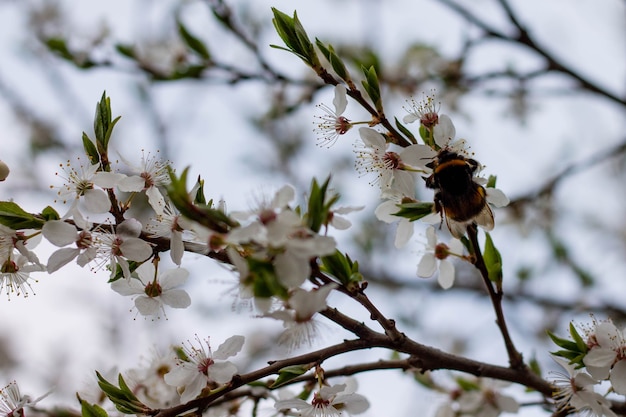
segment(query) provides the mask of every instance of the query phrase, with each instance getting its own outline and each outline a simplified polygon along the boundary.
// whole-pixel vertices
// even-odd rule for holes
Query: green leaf
[[[331,65],[336,74],[342,79],[346,81],[351,80],[347,69],[342,59],[335,53],[334,49],[330,44],[327,48],[320,40],[316,38],[316,44],[322,53]]]
[[[23,210],[19,205],[13,202],[5,201],[0,202],[0,224],[8,227],[14,230],[27,229],[41,229],[44,223],[44,220]]]
[[[77,393],[77,397],[81,406],[81,413],[82,417],[108,417],[106,410],[96,404],[91,404],[83,400]]]
[[[143,404],[133,393],[125,382],[121,374],[118,377],[119,388],[107,381],[100,373],[96,371],[99,387],[115,405],[119,411],[125,414],[148,414],[150,408]]]
[[[293,17],[289,16],[273,7],[272,9],[274,16],[272,21],[278,34],[288,48],[286,49],[279,46],[271,45],[273,47],[286,50],[293,53],[307,63],[311,67],[319,65],[319,60],[304,28],[299,20],[295,11]]]
[[[455,379],[460,388],[464,391],[471,391],[480,390],[480,386],[474,381],[471,381],[464,378],[458,377]]]
[[[58,213],[55,209],[50,206],[48,206],[43,209],[41,216],[45,221],[55,220],[59,220],[60,218],[59,214]]]
[[[210,54],[208,49],[204,43],[198,38],[191,34],[181,21],[178,21],[178,31],[180,35],[190,49],[196,53],[202,58],[206,61],[210,60]]]
[[[407,137],[413,144],[417,144],[417,141],[412,133],[403,125],[402,125],[396,117],[395,120],[395,124],[399,131]]]
[[[119,116],[113,120],[112,119],[110,102],[110,98],[106,96],[106,91],[104,91],[100,101],[97,104],[94,119],[94,130],[96,138],[96,142],[98,153],[102,156],[107,155],[108,149],[108,144],[114,127],[120,118]]]
[[[273,389],[278,387],[304,374],[310,370],[310,366],[295,365],[283,368],[278,371],[279,376],[270,387]]]
[[[363,72],[365,76],[365,80],[362,81],[362,85],[379,113],[383,114],[383,109],[381,97],[380,88],[378,77],[374,66],[370,66],[369,68],[362,68]]]
[[[556,345],[568,351],[578,352],[578,345],[574,342],[567,339],[564,339],[557,336],[551,332],[547,330],[547,334]]]
[[[74,62],[74,56],[68,48],[65,40],[57,37],[52,37],[54,38],[49,38],[45,40],[45,44],[51,52],[53,52],[64,59]]]
[[[84,131],[82,137],[83,145],[85,152],[89,159],[92,165],[97,164],[100,160],[100,156],[96,147],[92,141]]]
[[[589,349],[586,342],[583,339],[580,335],[572,322],[570,322],[569,328],[570,334],[575,342],[579,352],[583,353],[587,353],[588,349]]]
[[[363,280],[362,274],[359,271],[359,267],[358,262],[352,261],[349,255],[343,253],[338,250],[336,250],[334,254],[325,256],[321,258],[321,270],[326,273],[336,278],[341,283],[349,287]]]
[[[415,203],[406,203],[398,204],[399,210],[397,213],[394,213],[395,216],[406,218],[412,222],[420,219],[428,215],[433,213],[434,203],[430,202],[419,202]]]
[[[167,187],[168,196],[174,205],[180,212],[184,216],[210,229],[219,233],[226,233],[232,228],[239,224],[226,215],[223,211],[207,206],[194,204],[186,188],[186,184],[189,167],[185,168],[179,178],[172,169],[168,167],[168,171],[170,176],[170,182]]]
[[[529,365],[530,370],[535,374],[540,377],[542,376],[542,372],[541,367],[538,361],[537,361],[536,357],[533,356],[529,361],[528,365]]]
[[[501,256],[499,252],[495,246],[491,237],[489,233],[485,233],[486,237],[485,246],[483,257],[488,273],[489,279],[499,285],[502,281],[502,260]]]
[[[327,197],[327,192],[331,177],[329,175],[321,187],[315,178],[312,180],[308,203],[308,211],[306,217],[308,227],[313,231],[317,233],[321,228],[322,225],[326,225],[328,221],[331,206],[339,199],[339,195],[336,194],[329,199]]]
[[[132,59],[136,59],[135,50],[133,45],[128,45],[119,43],[115,45],[116,50],[121,54],[127,57]]]
[[[248,257],[246,260],[249,266],[249,275],[244,279],[243,286],[251,286],[255,297],[264,298],[269,298],[273,296],[283,299],[287,299],[288,295],[288,291],[280,282],[275,272],[273,264],[271,262]]]

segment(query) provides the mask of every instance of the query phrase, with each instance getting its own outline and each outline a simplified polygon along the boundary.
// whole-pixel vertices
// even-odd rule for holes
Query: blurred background
[[[190,165],[190,177],[202,176],[208,198],[226,200],[228,210],[245,210],[287,182],[296,187],[301,203],[312,177],[322,180],[332,173],[332,185],[342,196],[343,205],[366,207],[350,216],[353,228],[332,234],[362,267],[373,302],[411,338],[443,350],[506,366],[506,353],[479,277],[468,264],[457,264],[456,286],[443,292],[434,279],[419,279],[415,272],[426,242],[424,225],[417,224],[412,242],[400,251],[393,247],[395,227],[375,220],[378,191],[354,171],[356,128],[330,148],[316,146],[315,116],[323,114],[316,104],[332,105],[333,91],[296,57],[269,44],[283,44],[273,29],[271,6],[291,15],[295,8],[310,37],[332,44],[357,79],[361,65],[375,67],[380,79],[387,118],[406,116],[407,100],[435,92],[442,113],[451,115],[459,137],[466,138],[488,175],[497,175],[497,184],[512,200],[510,207],[495,210],[496,227],[492,235],[504,261],[505,309],[513,339],[527,360],[535,357],[546,373],[555,366],[547,353],[556,348],[546,341],[546,329],[565,336],[570,320],[590,322],[589,313],[624,324],[626,316],[626,5],[623,0],[342,0],[307,2],[252,0],[131,0],[104,2],[65,0],[1,0],[0,5],[0,124],[0,158],[11,167],[11,175],[0,187],[0,200],[13,200],[33,213],[51,204],[63,214],[63,205],[53,203],[59,165],[82,154],[81,132],[92,136],[95,105],[104,91],[111,97],[113,116],[122,115],[110,143],[115,154],[138,164],[143,149],[169,159],[179,172]],[[167,318],[151,321],[137,315],[129,298],[110,291],[107,272],[68,267],[52,275],[35,274],[34,296],[0,301],[0,385],[16,379],[24,392],[35,397],[55,387],[47,403],[73,404],[74,393],[94,380],[94,370],[133,368],[155,348],[164,353],[171,344],[210,335],[216,346],[233,333],[246,335],[245,355],[238,358],[240,369],[248,370],[289,353],[273,344],[282,327],[279,321],[253,318],[255,313],[235,298],[236,277],[210,259],[188,253],[183,265],[192,271],[187,289],[193,300],[190,310],[167,310]],[[360,375],[361,390],[373,403],[366,415],[429,415],[442,399],[395,371]],[[367,314],[345,298],[335,294],[328,303],[366,322]],[[319,346],[341,340],[346,335],[330,326],[322,327]],[[344,115],[353,121],[368,120],[368,114],[351,101]],[[352,356],[354,362],[389,357],[389,352],[372,350]],[[149,218],[146,202],[137,202],[134,214],[144,222]],[[185,33],[202,42],[208,53],[194,49]],[[55,249],[42,244],[37,253],[43,261]],[[540,407],[523,407],[521,415],[539,415]],[[429,200],[433,192],[420,186],[418,197]]]

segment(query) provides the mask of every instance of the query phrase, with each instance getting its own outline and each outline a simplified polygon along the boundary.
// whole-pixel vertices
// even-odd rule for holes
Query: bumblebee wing
[[[453,237],[460,239],[464,236],[467,230],[467,227],[470,222],[466,221],[460,222],[453,219],[446,215],[445,219],[447,227]]]
[[[494,216],[492,211],[488,203],[485,203],[483,209],[477,214],[473,220],[486,231],[491,231],[494,227]]]

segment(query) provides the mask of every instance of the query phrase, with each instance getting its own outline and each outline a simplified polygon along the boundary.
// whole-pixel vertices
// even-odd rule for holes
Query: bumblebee
[[[468,225],[475,223],[488,231],[494,228],[494,216],[486,200],[486,191],[482,186],[474,181],[474,175],[481,165],[475,160],[463,156],[445,147],[438,154],[433,161],[425,165],[433,170],[431,176],[425,179],[427,187],[436,190],[434,197],[434,204],[436,212],[441,214],[451,234],[456,238],[461,238],[465,233]]]

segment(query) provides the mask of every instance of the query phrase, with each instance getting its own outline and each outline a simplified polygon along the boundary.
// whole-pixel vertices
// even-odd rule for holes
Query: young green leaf
[[[77,393],[77,398],[81,406],[81,413],[82,417],[108,417],[107,412],[103,408],[96,404],[91,404],[83,400]]]
[[[491,237],[489,233],[485,233],[486,235],[485,247],[483,257],[488,273],[489,279],[499,285],[502,281],[502,260],[501,256],[499,252],[495,246]]]
[[[433,213],[434,203],[430,202],[418,202],[414,203],[406,203],[398,204],[399,211],[393,214],[396,216],[407,218],[410,222],[416,221],[428,215]]]
[[[0,202],[0,224],[8,227],[14,230],[27,229],[41,229],[44,223],[44,220],[23,210],[18,204],[8,201]]]
[[[310,366],[296,365],[283,368],[278,371],[279,376],[273,383],[270,388],[274,389],[304,374],[309,370],[310,370]]]
[[[210,60],[210,54],[208,49],[204,43],[198,38],[191,34],[181,21],[178,21],[178,31],[180,35],[190,49],[196,53],[203,59],[206,61]]]

